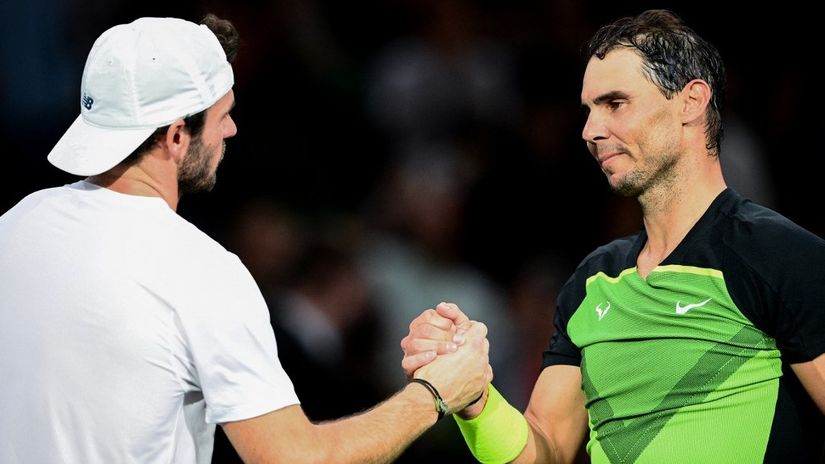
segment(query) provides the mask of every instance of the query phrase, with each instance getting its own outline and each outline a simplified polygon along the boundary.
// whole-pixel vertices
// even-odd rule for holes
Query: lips
[[[621,152],[613,152],[609,153],[600,153],[597,155],[597,159],[600,165],[600,166],[604,166],[607,161],[613,158],[622,154],[624,154]]]

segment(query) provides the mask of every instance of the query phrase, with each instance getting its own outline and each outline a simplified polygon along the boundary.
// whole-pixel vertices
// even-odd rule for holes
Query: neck
[[[715,198],[726,188],[718,159],[702,155],[695,162],[676,167],[680,170],[669,185],[656,185],[647,190],[638,198],[643,212],[644,224],[648,239],[638,258],[639,267],[648,271],[663,261],[679,244],[706,211]]]
[[[167,165],[160,165],[154,161],[153,157],[146,155],[137,164],[126,167],[119,165],[104,173],[88,178],[87,181],[122,194],[141,196],[160,197],[168,204],[171,209],[176,210],[179,200],[179,196],[176,172]]]

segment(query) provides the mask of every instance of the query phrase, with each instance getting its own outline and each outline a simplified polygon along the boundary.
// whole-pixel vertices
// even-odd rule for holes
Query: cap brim
[[[57,143],[48,155],[48,161],[58,168],[69,173],[81,176],[97,175],[110,169],[122,161],[154,132],[157,128],[118,129],[95,126],[87,123],[81,114],[73,123]]]

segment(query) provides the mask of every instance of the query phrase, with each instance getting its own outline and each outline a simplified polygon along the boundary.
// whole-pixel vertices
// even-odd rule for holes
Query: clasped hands
[[[447,404],[450,414],[458,412],[463,418],[472,418],[480,413],[486,400],[487,387],[493,378],[493,372],[489,362],[489,345],[486,325],[480,322],[472,321],[453,303],[441,303],[434,309],[427,309],[410,323],[408,335],[401,340],[400,344],[404,353],[402,367],[409,378],[422,378],[433,384]]]

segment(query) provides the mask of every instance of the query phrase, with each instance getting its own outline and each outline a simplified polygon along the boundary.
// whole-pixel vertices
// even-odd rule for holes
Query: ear
[[[712,91],[708,83],[700,79],[694,79],[686,84],[681,93],[683,102],[682,113],[682,121],[683,125],[690,125],[705,117],[706,110],[711,101],[712,95]]]
[[[180,163],[187,151],[191,136],[190,135],[183,120],[184,119],[179,119],[170,124],[163,141],[166,149],[167,156],[173,160],[176,164]]]

